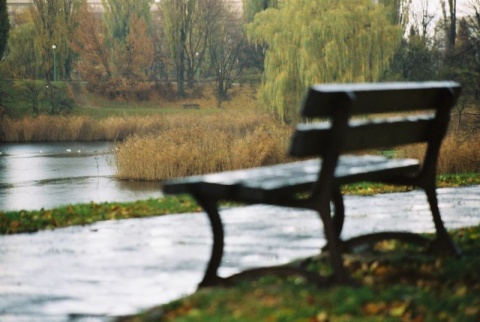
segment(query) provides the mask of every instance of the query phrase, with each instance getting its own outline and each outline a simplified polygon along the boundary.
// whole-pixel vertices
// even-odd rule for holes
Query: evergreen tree
[[[439,55],[437,49],[430,43],[430,39],[418,34],[418,31],[412,26],[410,30],[408,39],[404,39],[396,55],[386,76],[386,79],[390,80],[411,81],[425,81],[438,78]]]
[[[7,45],[8,37],[10,26],[9,18],[7,9],[6,0],[0,0],[0,60],[2,59]]]
[[[35,46],[35,26],[31,20],[21,24],[17,24],[15,28],[12,29],[9,35],[8,55],[4,58],[4,62],[2,66],[2,71],[9,77],[23,79],[36,79],[39,62],[37,58]]]

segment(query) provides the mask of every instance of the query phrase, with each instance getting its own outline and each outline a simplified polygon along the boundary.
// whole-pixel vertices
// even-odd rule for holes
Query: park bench
[[[460,252],[449,236],[442,222],[436,195],[436,170],[440,147],[447,130],[451,110],[460,94],[461,88],[456,82],[446,82],[354,84],[332,84],[311,86],[302,105],[301,114],[305,121],[297,126],[292,138],[289,153],[304,160],[283,164],[179,178],[164,182],[163,187],[165,194],[191,194],[208,215],[213,233],[212,254],[200,287],[224,283],[228,279],[217,276],[217,270],[221,263],[224,244],[224,233],[218,207],[219,200],[227,200],[250,204],[265,204],[315,210],[320,216],[326,237],[329,260],[334,274],[327,280],[342,283],[350,283],[350,278],[343,264],[342,255],[347,245],[354,246],[364,242],[395,238],[406,241],[420,244],[428,242],[430,248],[460,256]],[[436,236],[432,241],[408,232],[381,232],[354,238],[350,241],[342,241],[340,237],[344,220],[344,205],[340,187],[345,184],[365,181],[417,187],[423,189],[427,197],[436,231]],[[402,158],[390,158],[373,152],[380,150],[415,143],[426,143],[426,151],[422,160]]]
[[[199,109],[200,105],[195,103],[185,103],[187,104],[183,104],[183,108],[186,109]]]

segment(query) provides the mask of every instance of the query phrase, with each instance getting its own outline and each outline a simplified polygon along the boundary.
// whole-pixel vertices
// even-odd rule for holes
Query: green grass
[[[22,211],[0,212],[0,234],[10,234],[30,232],[34,232],[39,230],[52,229],[76,225],[85,225],[104,220],[113,220],[148,217],[176,213],[195,212],[200,210],[197,204],[188,196],[177,196],[157,199],[152,199],[126,203],[94,203],[65,206],[49,210]]]
[[[96,107],[90,107],[74,108],[69,115],[76,116],[86,116],[91,117],[94,119],[105,119],[111,117],[139,117],[157,115],[165,115],[183,113],[188,113],[190,114],[195,113],[203,115],[208,114],[217,113],[219,112],[218,108],[202,108],[199,110],[192,110],[184,111],[183,109],[176,107],[169,107],[139,106],[119,107],[121,106],[113,106],[111,107],[104,107],[100,108]],[[123,103],[123,105],[128,103]]]
[[[359,183],[351,184],[342,187],[342,193],[347,194],[363,195],[368,196],[382,193],[401,192],[412,191],[412,187],[388,185],[377,183],[361,182]],[[437,187],[441,188],[450,187],[455,187],[480,184],[480,174],[476,173],[465,173],[461,174],[443,174],[437,175]]]
[[[159,101],[154,99],[147,101],[130,101],[112,100],[93,93],[90,93],[83,87],[82,94],[87,102],[85,106],[74,106],[73,109],[68,111],[68,115],[79,116],[88,116],[94,119],[101,119],[111,117],[145,116],[161,114],[171,114],[184,112],[181,101]],[[49,109],[50,105],[45,94],[45,87],[48,82],[41,80],[35,81],[14,81],[8,88],[8,98],[6,102],[6,112],[8,116],[15,119],[27,116],[33,116],[32,100],[26,87],[26,83],[33,83],[41,89],[39,97],[39,108],[41,113],[47,113]],[[188,111],[188,113],[198,113],[207,114],[220,112],[213,102],[206,100],[202,100],[201,109],[197,111]],[[68,84],[65,82],[54,82],[55,86],[59,88],[66,96],[68,91]]]

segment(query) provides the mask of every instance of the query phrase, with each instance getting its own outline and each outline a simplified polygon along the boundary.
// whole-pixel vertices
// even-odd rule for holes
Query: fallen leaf
[[[386,304],[383,302],[379,302],[375,303],[373,302],[369,302],[363,306],[363,313],[366,315],[377,315],[380,313],[384,312],[386,308]]]
[[[323,311],[321,311],[321,312],[317,314],[316,319],[317,322],[325,322],[329,321],[329,317],[327,312]]]
[[[389,315],[395,317],[401,317],[405,312],[408,307],[409,302],[397,302],[391,305],[393,306],[389,309]]]
[[[480,309],[479,307],[475,307],[469,306],[471,307],[466,307],[464,312],[465,312],[466,315],[470,316],[474,316],[480,313]]]

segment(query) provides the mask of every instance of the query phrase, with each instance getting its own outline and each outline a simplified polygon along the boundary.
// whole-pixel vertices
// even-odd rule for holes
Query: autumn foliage
[[[125,39],[119,39],[111,36],[107,26],[103,20],[97,18],[85,2],[80,10],[78,25],[71,43],[71,47],[79,56],[77,69],[83,79],[87,81],[90,90],[107,95],[111,98],[118,98],[127,99],[134,98],[142,100],[147,99],[154,84],[149,81],[148,70],[153,62],[153,49],[152,42],[148,35],[145,19],[132,15],[128,22],[129,32]]]

